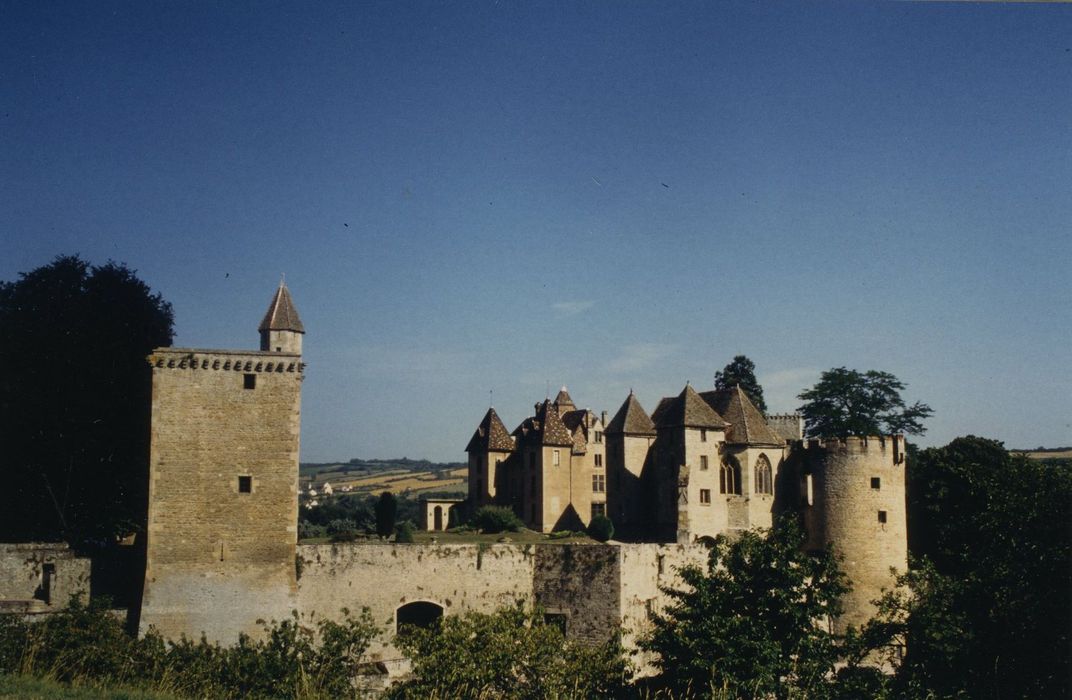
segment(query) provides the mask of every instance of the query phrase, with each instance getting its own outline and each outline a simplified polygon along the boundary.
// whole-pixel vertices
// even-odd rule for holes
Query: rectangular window
[[[870,480],[870,484],[871,488],[876,490],[880,489],[880,477],[872,477]]]
[[[594,474],[592,484],[593,482],[593,492],[598,493],[605,493],[605,476],[602,474]]]
[[[603,465],[603,455],[599,454],[594,455],[595,467],[600,469]]]
[[[878,522],[884,525],[887,521],[887,512],[881,509],[878,513]]]
[[[251,493],[252,487],[252,477],[248,475],[243,475],[238,477],[238,489],[239,493]]]
[[[249,390],[255,389],[256,385],[256,374],[243,374],[244,382],[244,389]]]
[[[606,507],[604,503],[592,503],[591,506],[591,517],[594,518],[606,515]]]
[[[711,491],[708,489],[700,489],[700,503],[703,505],[709,505],[711,502]]]
[[[704,471],[708,470],[709,466],[708,461],[708,456],[704,455],[700,455],[700,470]]]
[[[595,434],[595,443],[600,444],[603,442],[603,433],[600,431],[595,431],[594,436]]]
[[[560,466],[560,451],[556,449],[557,450],[553,450],[553,466]]]
[[[701,442],[707,442],[707,430],[705,429],[701,429],[700,432],[700,436]]]

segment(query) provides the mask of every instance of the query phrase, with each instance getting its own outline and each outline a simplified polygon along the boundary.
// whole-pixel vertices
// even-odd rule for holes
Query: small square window
[[[872,477],[870,480],[870,484],[871,488],[876,490],[880,489],[881,481],[880,477]]]
[[[881,509],[878,513],[878,522],[884,525],[887,521],[887,512]]]
[[[711,491],[708,489],[701,489],[699,495],[701,504],[709,505],[711,502]]]
[[[256,374],[244,374],[244,389],[249,390],[255,389],[256,385]]]
[[[248,475],[243,475],[238,477],[238,487],[239,493],[251,493],[252,489],[252,477]]]
[[[591,506],[591,517],[594,518],[606,515],[606,505],[603,503],[592,503]]]

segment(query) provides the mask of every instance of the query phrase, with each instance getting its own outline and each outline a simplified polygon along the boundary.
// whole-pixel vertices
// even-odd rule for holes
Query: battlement
[[[149,365],[158,369],[165,369],[232,371],[247,373],[303,373],[305,366],[299,354],[261,351],[208,350],[204,349],[172,348],[157,348],[146,359]]]
[[[891,449],[900,454],[904,453],[904,436],[899,434],[891,435],[859,436],[851,436],[835,438],[814,438],[792,441],[791,446],[796,449],[862,453],[874,451],[884,452]]]

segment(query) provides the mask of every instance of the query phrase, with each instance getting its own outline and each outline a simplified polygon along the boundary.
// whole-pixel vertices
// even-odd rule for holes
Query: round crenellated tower
[[[876,610],[873,601],[896,583],[891,568],[902,574],[907,568],[905,443],[902,435],[805,441],[799,444],[803,457],[801,474],[804,505],[804,520],[808,534],[808,547],[816,549],[831,545],[841,558],[840,565],[852,584],[852,591],[843,599],[844,613],[834,624],[840,632],[850,625],[859,626],[872,617]]]

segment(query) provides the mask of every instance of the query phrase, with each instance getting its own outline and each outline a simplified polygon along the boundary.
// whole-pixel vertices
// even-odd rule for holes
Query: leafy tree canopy
[[[848,590],[848,583],[830,550],[809,554],[802,551],[803,533],[793,520],[785,519],[771,532],[749,531],[733,542],[722,535],[715,540],[706,572],[698,567],[685,567],[679,572],[686,588],[665,590],[672,602],[664,612],[653,615],[653,631],[639,643],[642,649],[659,654],[660,682],[678,695],[744,698],[828,697],[835,694],[834,665],[842,660],[859,661],[842,639],[831,633],[825,621],[840,613],[840,599]]]
[[[542,613],[513,606],[491,614],[472,612],[444,617],[431,629],[411,628],[396,638],[396,643],[413,662],[412,679],[389,689],[388,698],[489,698],[522,699],[601,697],[622,697],[628,669],[618,639],[599,646],[567,640],[556,625],[544,623]]]
[[[804,416],[806,437],[831,437],[866,436],[899,433],[918,435],[925,432],[922,421],[934,412],[929,406],[919,402],[907,407],[900,394],[906,385],[890,373],[872,370],[861,372],[841,367],[823,372],[818,383],[814,387],[799,394],[798,398],[805,402],[799,409]]]
[[[883,599],[883,630],[907,642],[907,652],[898,678],[905,696],[1003,698],[1069,697],[1072,663],[1067,652],[1072,642],[1072,564],[1068,555],[1072,547],[1072,460],[1035,461],[1008,453],[999,442],[971,436],[956,439],[947,446],[919,451],[909,459],[909,546],[915,558],[913,569],[902,580],[905,589]]]
[[[755,367],[754,363],[745,355],[737,355],[722,371],[716,372],[714,380],[716,389],[722,389],[740,386],[745,393],[756,407],[765,414],[767,410],[762,389],[754,375]]]
[[[123,264],[111,262],[95,267],[76,256],[64,256],[11,282],[0,282],[0,397],[0,423],[4,428],[4,488],[0,489],[0,532],[12,540],[66,540],[73,543],[94,539],[102,540],[144,528],[147,504],[150,372],[144,358],[155,348],[172,344],[172,307]]]

